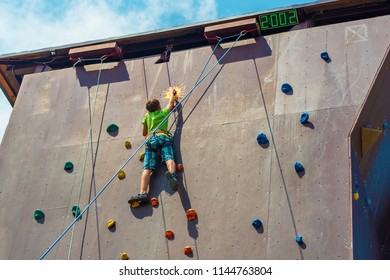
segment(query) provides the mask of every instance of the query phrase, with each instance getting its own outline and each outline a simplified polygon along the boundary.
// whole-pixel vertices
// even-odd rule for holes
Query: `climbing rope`
[[[79,214],[80,215],[75,215],[75,218],[72,222],[60,235],[49,247],[40,257],[39,259],[42,260],[73,226],[79,219],[105,190],[111,183],[116,177],[119,172],[127,165],[146,143],[149,139],[147,137],[141,144],[133,153],[116,172],[88,204]],[[243,35],[244,37],[248,33],[244,30],[237,34],[237,38],[218,60],[211,68],[202,78],[198,78],[197,82],[194,85],[189,91],[176,105],[171,111],[160,123],[152,132],[151,135],[153,135],[177,108],[179,106],[186,100],[190,97],[194,90],[214,69],[223,59],[230,51]],[[207,63],[203,68],[202,73],[204,72],[211,57],[210,57]],[[219,44],[222,40],[233,37],[231,36],[218,40]],[[81,59],[78,59],[75,64],[76,65],[82,61]],[[96,59],[84,59],[84,61],[91,60],[98,60]]]
[[[84,182],[85,171],[86,167],[87,157],[90,145],[92,145],[93,141],[92,137],[93,133],[92,128],[93,130],[93,123],[95,112],[96,105],[97,95],[99,91],[100,81],[101,74],[104,60],[109,56],[111,56],[114,54],[108,54],[110,55],[105,55],[100,58],[88,59],[89,61],[100,60],[100,65],[98,74],[96,87],[93,106],[91,108],[90,98],[89,99],[89,123],[90,121],[89,129],[89,133],[87,145],[85,151],[85,156],[82,173],[80,187],[77,199],[77,205],[81,204],[80,203],[81,195]],[[68,255],[68,261],[70,258],[72,247],[75,228],[73,226],[70,241]],[[86,59],[78,59],[74,66],[81,62],[86,61]],[[76,217],[78,215],[75,215],[75,219]],[[93,107],[92,111],[91,110]]]

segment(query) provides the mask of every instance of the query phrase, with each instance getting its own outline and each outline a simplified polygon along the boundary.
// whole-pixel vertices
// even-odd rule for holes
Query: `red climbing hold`
[[[184,248],[184,254],[188,255],[192,253],[193,252],[191,246],[187,246],[185,247]]]
[[[177,164],[176,170],[177,169],[179,171],[181,171],[183,169],[183,165],[181,164]]]
[[[169,239],[172,239],[174,236],[174,234],[172,230],[167,230],[165,233],[165,237]]]
[[[191,221],[196,219],[197,218],[197,214],[195,210],[194,209],[190,209],[186,211],[186,213],[188,220],[190,220]]]
[[[152,197],[150,201],[152,206],[154,207],[158,205],[159,203],[158,199],[153,197],[153,199]]]

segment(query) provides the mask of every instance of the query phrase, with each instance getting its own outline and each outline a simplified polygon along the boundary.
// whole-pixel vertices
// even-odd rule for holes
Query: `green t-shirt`
[[[169,114],[170,113],[170,109],[168,108],[164,108],[166,109],[159,110],[153,111],[155,112],[150,112],[146,113],[142,121],[142,124],[146,125],[148,130],[148,133],[159,127],[158,130],[159,129],[166,131],[168,130],[168,117],[160,127],[159,125]]]

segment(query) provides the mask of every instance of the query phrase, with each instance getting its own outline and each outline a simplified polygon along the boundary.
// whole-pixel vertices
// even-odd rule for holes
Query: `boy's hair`
[[[146,102],[146,108],[149,112],[153,112],[159,109],[160,103],[157,99],[151,99]]]

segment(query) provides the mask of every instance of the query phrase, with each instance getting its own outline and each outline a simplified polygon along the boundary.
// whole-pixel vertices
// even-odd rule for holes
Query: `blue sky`
[[[105,39],[111,37],[120,36],[190,24],[235,16],[303,3],[314,2],[306,0],[275,0],[271,1],[259,0],[154,0],[49,0],[0,0],[0,54],[4,54],[35,50],[42,48],[52,47],[98,39]],[[0,92],[0,143],[12,112],[11,107],[2,92]]]

